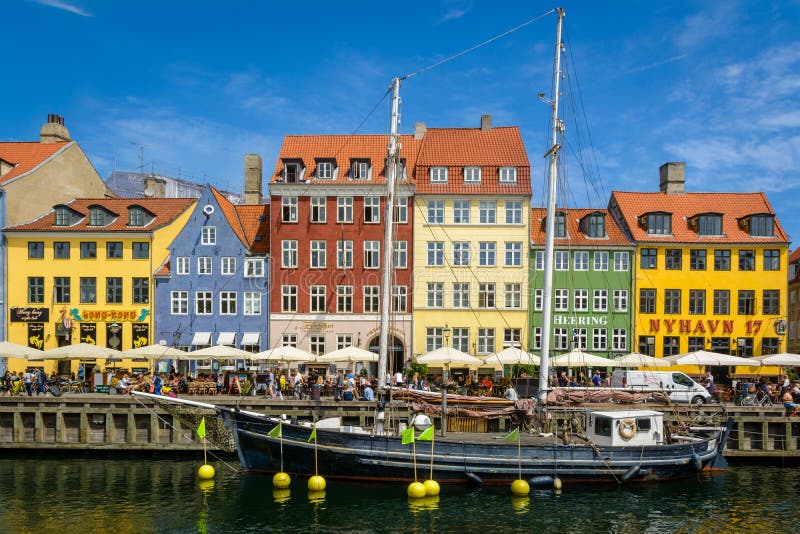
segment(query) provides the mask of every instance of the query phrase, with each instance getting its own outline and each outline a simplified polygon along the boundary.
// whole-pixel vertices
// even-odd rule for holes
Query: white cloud
[[[463,17],[469,10],[461,9],[454,8],[449,10],[440,18],[438,22],[442,23]]]
[[[81,16],[88,17],[94,17],[94,15],[78,7],[66,2],[59,0],[34,0],[35,3],[42,5],[59,9],[73,13]]]

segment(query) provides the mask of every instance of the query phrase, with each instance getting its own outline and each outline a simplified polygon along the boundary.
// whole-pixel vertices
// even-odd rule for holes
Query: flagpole
[[[319,475],[318,474],[318,461],[317,446],[316,425],[314,425],[314,441],[315,463],[315,476]]]
[[[517,439],[518,447],[518,461],[519,475],[519,479],[522,479],[521,472],[521,435],[518,435]]]
[[[280,435],[279,433],[280,441],[280,452],[281,472],[285,471],[284,470],[283,452],[282,433],[282,422],[279,418],[278,426],[279,425],[279,429]]]
[[[431,436],[431,450],[430,471],[430,480],[433,480],[433,476],[434,452],[434,440],[433,433]]]
[[[415,482],[418,482],[417,471],[416,457],[415,450],[415,445],[416,441],[412,441],[412,448],[414,471],[415,478]]]

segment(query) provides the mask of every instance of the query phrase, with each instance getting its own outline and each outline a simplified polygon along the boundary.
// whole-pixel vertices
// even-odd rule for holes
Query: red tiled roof
[[[774,224],[774,238],[753,237],[739,226],[738,219],[755,214],[775,214],[764,193],[693,193],[668,194],[659,192],[643,193],[613,191],[610,206],[617,205],[626,225],[635,241],[653,242],[752,243],[789,243],[788,239],[776,216]],[[700,236],[689,226],[688,219],[704,213],[718,213],[723,215],[723,237]],[[638,222],[638,216],[654,212],[664,212],[672,214],[672,235],[660,237],[648,235],[646,229],[641,227]]]
[[[790,263],[798,261],[800,261],[800,248],[797,248],[790,254],[788,260]]]
[[[555,238],[555,246],[592,246],[596,247],[615,246],[629,246],[633,245],[611,215],[607,209],[557,209],[557,212],[562,212],[566,214],[566,228],[568,238]],[[589,238],[580,228],[579,224],[583,218],[592,213],[602,213],[605,217],[605,227],[607,238]],[[531,208],[531,238],[534,246],[544,246],[545,240],[545,222],[546,208]]]
[[[234,205],[215,188],[213,186],[209,186],[211,191],[218,203],[223,214],[228,221],[233,231],[244,245],[248,248],[250,248],[250,242],[247,238],[237,213]]]
[[[250,249],[253,254],[265,254],[269,253],[269,204],[259,204],[257,205],[236,205],[235,207],[242,225],[245,234],[250,244]],[[256,240],[257,235],[261,237],[261,240]]]
[[[51,210],[33,221],[5,228],[4,231],[31,231],[80,232],[148,232],[153,231],[173,221],[198,199],[191,198],[90,198],[88,199],[74,199],[64,204],[84,217],[75,224],[67,226],[55,225],[55,209]],[[144,227],[136,227],[128,226],[128,208],[134,206],[140,206],[154,215],[155,219],[148,225]],[[101,206],[111,212],[118,215],[110,224],[101,227],[89,225],[89,210],[90,206]]]
[[[33,169],[49,159],[57,152],[69,144],[71,142],[42,143],[38,142],[0,142],[0,159],[15,165],[8,173],[0,177],[0,184],[4,183]]]

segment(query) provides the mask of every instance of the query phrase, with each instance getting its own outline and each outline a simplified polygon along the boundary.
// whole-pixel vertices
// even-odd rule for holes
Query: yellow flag
[[[434,429],[433,425],[431,425],[419,435],[416,439],[420,441],[432,441],[434,438]]]
[[[518,442],[520,439],[519,430],[520,429],[516,428],[508,434],[505,438],[505,442],[509,443]]]
[[[205,425],[205,418],[203,417],[197,429],[197,433],[200,438],[205,438],[206,434]]]
[[[314,425],[313,429],[307,441],[310,442],[313,440],[316,442],[316,426]]]
[[[414,428],[410,427],[405,430],[402,433],[401,443],[405,445],[405,444],[409,444],[414,442]]]
[[[268,434],[268,437],[276,438],[280,438],[282,435],[281,424],[280,422],[274,427],[272,428]]]

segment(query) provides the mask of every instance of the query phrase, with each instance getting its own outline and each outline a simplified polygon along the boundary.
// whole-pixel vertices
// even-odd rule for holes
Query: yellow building
[[[423,138],[417,162],[415,176],[413,265],[414,269],[413,306],[414,337],[413,354],[417,356],[446,345],[474,355],[485,355],[510,346],[528,348],[528,278],[530,227],[530,168],[519,131],[516,127],[492,128],[490,116],[483,116],[480,129],[426,129],[418,123],[415,136]]]
[[[58,205],[39,219],[6,228],[8,266],[7,333],[10,341],[44,350],[82,342],[123,350],[152,343],[154,296],[152,274],[166,259],[169,245],[188,219],[195,199],[138,198],[134,199],[78,199]],[[66,373],[79,365],[48,360],[44,370]],[[9,370],[20,371],[26,366],[25,359],[9,359]]]
[[[684,163],[669,163],[661,167],[661,191],[657,193],[613,192],[609,207],[637,244],[633,290],[635,298],[634,329],[639,352],[659,357],[704,350],[749,357],[780,352],[785,349],[785,331],[787,308],[787,265],[789,241],[764,193],[685,193],[684,188]],[[741,367],[736,373],[748,373],[753,368]],[[778,369],[762,369],[762,373],[778,373]]]

